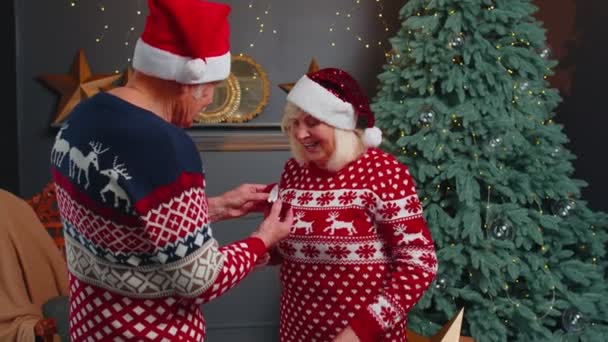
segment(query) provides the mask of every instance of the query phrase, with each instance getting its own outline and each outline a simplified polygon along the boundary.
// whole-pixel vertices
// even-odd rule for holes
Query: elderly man
[[[223,294],[246,276],[266,251],[288,234],[292,221],[291,211],[280,218],[281,201],[274,203],[270,214],[248,238],[222,247],[213,239],[209,224],[214,221],[242,216],[255,209],[267,198],[262,185],[246,184],[217,197],[206,199],[205,180],[201,159],[195,145],[182,128],[191,126],[194,116],[212,101],[215,84],[230,74],[228,6],[199,0],[149,0],[149,13],[143,33],[136,46],[133,59],[134,77],[124,86],[95,96],[77,106],[58,135],[55,146],[64,146],[65,158],[53,158],[52,173],[56,186],[60,211],[64,222],[70,286],[70,335],[72,341],[204,341],[205,322],[200,308],[201,304]]]

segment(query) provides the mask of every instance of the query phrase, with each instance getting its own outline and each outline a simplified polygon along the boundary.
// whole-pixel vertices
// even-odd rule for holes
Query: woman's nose
[[[303,139],[309,136],[309,133],[306,127],[305,127],[300,126],[295,128],[294,132],[297,139]]]

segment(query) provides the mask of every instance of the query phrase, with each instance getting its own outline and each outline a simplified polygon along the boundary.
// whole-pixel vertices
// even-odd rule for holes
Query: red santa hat
[[[136,44],[133,60],[133,67],[138,70],[148,75],[167,80],[172,80],[184,84],[195,84],[206,83],[225,79],[229,76],[231,59],[229,48],[229,27],[228,16],[231,10],[228,5],[199,0],[148,0],[149,10],[143,33]]]
[[[363,141],[366,146],[378,147],[382,141],[382,134],[379,128],[375,127],[375,117],[370,107],[368,99],[354,78],[345,71],[335,68],[324,68],[300,78],[287,95],[287,100],[312,116],[334,127],[347,130],[355,130],[358,118],[362,117],[366,119],[367,125],[363,135]]]

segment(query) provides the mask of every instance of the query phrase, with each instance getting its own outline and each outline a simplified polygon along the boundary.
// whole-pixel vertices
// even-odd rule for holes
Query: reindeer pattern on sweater
[[[233,287],[252,270],[257,260],[267,250],[263,242],[254,237],[220,247],[211,233],[203,167],[197,148],[184,131],[166,122],[154,114],[106,93],[100,93],[78,105],[57,135],[51,154],[52,173],[55,182],[58,204],[63,223],[70,282],[70,341],[204,341],[206,324],[201,311],[201,304],[219,296]]]
[[[361,341],[406,341],[407,313],[415,305],[434,278],[437,268],[434,244],[422,214],[422,206],[417,196],[414,182],[405,166],[390,155],[376,148],[370,148],[360,157],[335,173],[320,169],[311,164],[300,164],[293,159],[286,163],[279,186],[279,198],[291,205],[295,219],[290,236],[279,244],[278,251],[281,261],[280,277],[282,288],[280,311],[280,338],[281,342],[302,341],[330,341],[347,326],[352,327]]]

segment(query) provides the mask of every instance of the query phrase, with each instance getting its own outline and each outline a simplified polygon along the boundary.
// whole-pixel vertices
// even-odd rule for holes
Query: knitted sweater
[[[309,163],[301,165],[292,159],[286,163],[279,186],[279,198],[291,205],[295,218],[291,234],[278,245],[278,253],[281,260],[280,277],[282,288],[280,307],[280,338],[281,342],[296,341],[330,341],[347,326],[351,326],[361,341],[406,341],[407,313],[416,303],[435,277],[437,266],[434,245],[422,213],[422,207],[417,196],[414,183],[407,169],[392,156],[376,148],[370,148],[360,157],[335,173],[320,169]]]
[[[200,308],[201,304],[218,296],[230,289],[251,271],[259,257],[267,251],[264,243],[259,238],[249,238],[220,248],[211,234],[203,169],[199,154],[193,142],[184,131],[166,122],[157,116],[107,93],[101,93],[78,105],[58,134],[51,154],[52,172],[56,186],[58,205],[64,225],[70,285],[70,335],[72,341],[203,341],[205,334],[205,322]]]

